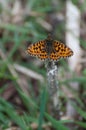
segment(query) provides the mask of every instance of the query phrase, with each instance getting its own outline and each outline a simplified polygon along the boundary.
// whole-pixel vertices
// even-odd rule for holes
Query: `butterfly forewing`
[[[59,42],[60,41],[56,41],[56,39],[53,43],[54,48],[59,57],[65,57],[63,58],[68,57],[73,55],[73,51],[68,47],[64,44]]]
[[[40,41],[29,46],[27,50],[28,53],[35,56],[38,56],[43,53],[43,52],[45,48],[45,41],[43,40],[44,41]]]

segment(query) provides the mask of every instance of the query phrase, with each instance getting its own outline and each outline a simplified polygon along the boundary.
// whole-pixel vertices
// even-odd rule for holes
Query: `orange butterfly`
[[[37,56],[39,59],[43,60],[47,59],[51,60],[56,61],[61,58],[63,57],[63,58],[72,56],[73,55],[73,51],[68,47],[62,43],[56,40],[53,40],[49,34],[47,38],[48,39],[42,40],[40,41],[30,45],[27,50],[27,53],[33,56]]]

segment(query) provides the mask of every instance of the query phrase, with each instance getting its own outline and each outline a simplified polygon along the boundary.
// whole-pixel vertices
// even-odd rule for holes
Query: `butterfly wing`
[[[65,58],[65,57],[69,57],[73,55],[73,51],[68,47],[64,44],[59,42],[60,41],[56,41],[56,39],[53,43],[54,51],[55,49],[56,53],[58,53],[59,56]]]
[[[41,59],[45,59],[49,56],[47,56],[46,48],[46,44],[45,46],[46,42],[47,41],[43,40],[41,41],[40,41],[29,46],[27,50],[28,53],[33,56],[36,56]]]
[[[44,60],[48,58],[48,56],[46,52],[41,53],[38,57],[39,58],[42,60]]]
[[[58,53],[54,52],[52,52],[49,57],[50,60],[56,60],[54,61],[59,60],[60,57]]]
[[[73,51],[68,47],[62,43],[60,43],[60,42],[56,40],[52,41],[53,43],[47,47],[48,44],[46,44],[47,41],[45,40],[41,40],[43,41],[40,41],[29,46],[27,50],[27,54],[28,53],[33,56],[36,56],[42,60],[48,59],[52,60],[56,60],[55,61],[62,57],[64,57],[62,58],[68,57],[73,55]],[[49,39],[48,41],[49,42]],[[48,52],[49,51],[51,52]]]
[[[58,60],[63,57],[64,58],[68,57],[73,55],[73,51],[68,47],[62,43],[61,43],[58,41],[54,40],[52,44],[52,53],[51,53],[49,58],[52,60]]]

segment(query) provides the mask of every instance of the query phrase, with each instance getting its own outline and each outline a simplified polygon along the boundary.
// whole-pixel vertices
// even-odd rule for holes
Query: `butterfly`
[[[32,56],[37,56],[39,59],[44,60],[48,59],[49,60],[57,61],[61,58],[64,58],[69,57],[73,55],[73,51],[68,47],[64,44],[56,40],[52,40],[54,39],[50,36],[52,35],[48,35],[48,37],[44,40],[42,40],[30,45],[27,49],[26,52]]]

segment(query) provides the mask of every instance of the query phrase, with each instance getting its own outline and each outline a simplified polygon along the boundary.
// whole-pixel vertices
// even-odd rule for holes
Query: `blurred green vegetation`
[[[73,71],[73,73],[69,70],[67,61],[63,59],[59,61],[58,65],[60,69],[60,72],[58,68],[58,70],[60,74],[62,80],[59,81],[60,91],[60,96],[62,101],[61,106],[61,112],[63,109],[64,115],[66,112],[66,105],[63,105],[68,101],[68,97],[64,93],[62,90],[62,86],[65,85],[65,87],[72,92],[77,103],[73,105],[76,110],[78,113],[78,119],[74,121],[75,120],[67,120],[61,121],[54,119],[49,111],[49,96],[46,89],[47,84],[46,75],[46,70],[43,63],[38,59],[31,57],[27,56],[25,52],[29,44],[46,38],[48,33],[52,31],[52,32],[57,40],[60,40],[65,41],[65,34],[65,29],[64,25],[65,23],[65,19],[63,18],[60,22],[59,19],[53,24],[53,20],[52,20],[55,13],[59,14],[63,14],[64,13],[65,1],[60,0],[56,1],[57,5],[55,5],[53,0],[52,1],[46,0],[30,0],[22,1],[22,0],[18,2],[22,5],[22,8],[24,8],[19,11],[23,11],[23,10],[26,5],[26,14],[22,14],[21,16],[22,20],[15,22],[16,17],[20,16],[17,14],[14,15],[14,20],[13,22],[13,17],[11,16],[11,12],[12,11],[7,8],[5,8],[0,2],[0,16],[1,20],[0,18],[0,129],[5,130],[12,127],[13,126],[18,127],[22,130],[33,130],[37,129],[40,130],[45,129],[54,130],[68,130],[69,128],[65,125],[72,122],[75,125],[74,130],[85,130],[86,128],[86,113],[85,109],[86,102],[85,97],[86,99],[86,73],[85,64],[82,69],[82,73],[78,77]],[[42,83],[38,80],[34,79],[29,76],[24,75],[23,73],[20,73],[15,69],[14,64],[16,63],[24,67],[32,70],[38,74],[41,74],[46,82]],[[80,93],[71,88],[70,85],[71,82],[75,83],[78,82],[80,86]],[[27,83],[28,87],[29,88],[25,88],[26,91],[24,91],[24,86],[23,84],[23,89],[18,82],[18,79],[20,79],[26,83]],[[85,39],[81,38],[81,45],[82,49],[86,49],[86,46]],[[10,0],[6,2],[10,5],[7,7],[11,7],[16,2]],[[69,73],[72,75],[70,79],[67,79],[66,74],[68,74]],[[5,17],[6,16],[8,17],[6,22]],[[29,94],[26,94],[26,92],[27,90]],[[81,6],[84,7],[84,4]],[[47,25],[49,26],[47,29]]]

